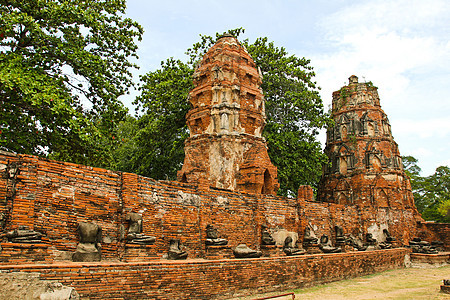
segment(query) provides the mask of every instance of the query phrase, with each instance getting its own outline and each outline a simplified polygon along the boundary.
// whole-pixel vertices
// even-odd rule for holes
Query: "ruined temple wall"
[[[333,241],[335,237],[334,227],[337,225],[342,227],[345,234],[350,234],[355,237],[364,238],[365,233],[370,232],[379,241],[384,241],[383,229],[388,229],[392,236],[397,237],[397,246],[406,245],[414,237],[419,236],[420,229],[417,224],[417,211],[413,209],[377,208],[366,206],[346,205],[331,203],[325,203],[305,201],[300,201],[299,214],[301,222],[300,232],[303,232],[305,227],[308,225],[312,227],[318,237],[324,234],[328,235]],[[422,229],[423,238],[430,241],[436,236],[426,229]]]
[[[419,225],[421,225],[419,229],[418,236],[424,238],[425,238],[430,235],[430,231],[433,235],[434,240],[438,240],[443,242],[444,244],[444,250],[446,251],[450,251],[450,223],[440,223],[428,222],[424,222]]]
[[[44,233],[43,242],[49,245],[47,261],[69,259],[79,241],[76,230],[78,222],[94,222],[103,228],[102,253],[105,260],[122,260],[125,255],[134,256],[134,261],[145,259],[139,256],[142,251],[151,251],[153,259],[162,258],[167,251],[170,239],[180,239],[188,252],[190,258],[205,258],[206,225],[211,224],[218,230],[221,237],[228,239],[230,249],[243,242],[253,249],[260,249],[261,225],[265,224],[273,234],[282,231],[298,234],[301,242],[305,226],[312,225],[318,237],[326,233],[334,242],[334,225],[342,226],[345,234],[359,236],[370,230],[377,237],[385,227],[403,244],[418,234],[416,212],[411,209],[379,208],[375,207],[313,202],[311,197],[295,199],[269,195],[241,193],[202,185],[192,185],[185,183],[154,180],[134,174],[117,172],[68,163],[53,161],[33,156],[0,153],[0,169],[2,181],[0,188],[1,202],[10,204],[3,205],[6,217],[6,222],[3,232],[25,225],[34,230]],[[134,254],[127,253],[127,247],[123,238],[129,228],[124,217],[129,211],[143,215],[143,234],[156,237],[156,243],[148,248],[133,248]],[[5,179],[13,163],[18,166],[15,178],[15,194],[5,198],[9,191]],[[3,251],[1,261],[8,262],[7,252]],[[423,227],[421,235],[426,235],[429,230]]]
[[[188,248],[190,257],[199,255],[200,249],[198,240],[199,236],[198,226],[200,197],[194,194],[194,189],[181,186],[179,190],[173,186],[162,184],[160,182],[133,174],[123,173],[123,199],[124,215],[129,212],[140,213],[143,218],[143,234],[156,237],[155,246],[156,255],[161,258],[168,249],[170,239],[178,239]],[[127,224],[123,221],[123,225],[127,231]]]
[[[357,237],[358,230],[361,225],[359,216],[358,215],[358,211],[356,207],[336,204],[328,203],[309,202],[308,201],[301,203],[303,204],[300,208],[300,213],[302,217],[302,232],[307,224],[313,229],[318,237],[325,234],[333,240],[335,235],[334,228],[337,225],[341,226],[344,230],[344,234],[351,233]]]
[[[53,161],[27,155],[20,155],[14,162],[17,167],[15,179],[15,193],[9,201],[5,213],[7,220],[4,229],[6,231],[16,229],[21,225],[45,234],[43,241],[52,244],[55,256],[62,254],[57,251],[75,251],[78,241],[76,230],[79,222],[93,222],[101,226],[103,231],[103,251],[104,257],[115,257],[118,246],[113,244],[118,241],[118,233],[119,217],[121,213],[121,201],[120,197],[121,181],[120,174],[112,171],[69,163]],[[11,155],[0,155],[0,159],[3,167],[5,162],[7,166],[5,170],[12,164]],[[9,176],[4,171],[2,177]]]
[[[10,205],[4,209],[7,220],[3,232],[15,229],[22,225],[44,234],[43,242],[50,245],[49,254],[53,259],[69,259],[79,241],[76,230],[78,222],[92,222],[101,226],[103,231],[102,250],[103,259],[121,260],[125,250],[125,243],[122,239],[126,234],[128,225],[125,220],[125,216],[129,211],[143,215],[143,233],[157,238],[152,250],[156,258],[161,258],[167,252],[169,239],[180,239],[191,257],[203,257],[205,252],[206,225],[212,224],[218,229],[221,236],[228,239],[231,248],[243,242],[255,249],[260,246],[260,225],[267,220],[275,219],[274,226],[292,231],[296,231],[298,221],[295,200],[271,196],[259,196],[214,188],[210,189],[178,182],[157,181],[134,174],[117,172],[68,163],[49,160],[33,156],[0,153],[2,178],[6,178],[6,171],[10,166],[12,160],[16,161],[18,166],[15,195],[10,199]],[[4,179],[1,188],[2,201],[6,201],[7,187]]]
[[[229,299],[233,297],[251,296],[259,293],[283,291],[366,275],[387,270],[404,267],[405,258],[409,255],[410,250],[402,248],[349,253],[323,254],[283,257],[244,259],[227,259],[211,261],[204,260],[190,261],[157,261],[133,263],[115,263],[107,262],[83,264],[71,263],[62,263],[47,265],[16,265],[0,266],[0,275],[17,278],[17,274],[22,274],[22,278],[26,276],[32,276],[38,279],[56,281],[76,289],[82,299]]]
[[[144,221],[144,234],[155,236],[159,257],[167,251],[167,246],[170,239],[179,239],[185,245],[190,257],[205,257],[206,226],[211,223],[219,232],[220,237],[228,239],[228,246],[233,248],[239,244],[244,243],[252,249],[258,249],[260,245],[261,224],[266,224],[273,231],[283,229],[292,232],[298,232],[299,224],[297,209],[297,200],[267,195],[255,195],[214,188],[203,190],[191,185],[177,182],[161,181],[155,181],[138,175],[123,173],[124,182],[123,186],[124,212],[137,212],[142,214]],[[127,196],[132,190],[133,196]]]
[[[229,245],[233,247],[240,243],[246,243],[251,247],[257,246],[256,209],[256,197],[245,197],[241,194],[217,189],[202,191],[193,186],[176,182],[156,181],[132,174],[124,174],[124,179],[128,178],[124,183],[124,191],[133,183],[134,198],[128,197],[124,192],[124,212],[137,212],[143,215],[144,234],[156,237],[158,256],[162,257],[168,249],[170,239],[179,239],[189,253],[189,257],[203,257],[205,252],[206,226],[211,224],[218,229],[220,236],[229,240]],[[134,178],[130,181],[129,176]]]

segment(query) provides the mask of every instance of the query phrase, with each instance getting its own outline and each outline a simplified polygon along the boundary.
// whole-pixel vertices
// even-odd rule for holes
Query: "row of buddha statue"
[[[287,256],[302,255],[306,253],[336,253],[344,251],[346,247],[359,251],[379,249],[388,249],[392,247],[395,240],[385,228],[383,232],[384,237],[383,242],[378,242],[370,233],[366,233],[364,241],[351,235],[345,235],[341,226],[334,226],[335,240],[334,246],[328,235],[324,234],[319,239],[310,226],[306,226],[303,236],[303,242],[299,247],[298,238],[295,242],[296,234],[287,235],[282,244],[282,250]],[[101,252],[102,230],[99,225],[87,222],[79,222],[77,229],[79,242],[72,257],[72,261],[101,261]],[[155,237],[143,234],[143,220],[142,215],[135,213],[128,213],[125,218],[129,225],[126,236],[122,238],[127,244],[150,245],[157,241]],[[4,234],[10,243],[42,243],[43,234],[29,229],[24,226],[19,226],[19,228]],[[220,236],[218,231],[213,225],[207,224],[205,246],[224,246],[228,245],[228,240]],[[165,257],[169,259],[186,259],[188,254],[184,247],[178,239],[170,239],[169,244],[169,249]],[[262,256],[262,251],[250,249],[246,244],[241,243],[233,249],[233,253],[236,258],[252,258]],[[414,252],[425,253],[437,253],[436,246],[416,238],[409,243]],[[261,225],[261,248],[269,248],[278,244],[266,225]]]

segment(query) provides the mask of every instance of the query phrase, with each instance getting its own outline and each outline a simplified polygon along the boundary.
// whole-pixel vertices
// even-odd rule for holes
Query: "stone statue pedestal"
[[[450,294],[450,285],[441,285],[440,287],[440,291],[443,293]]]
[[[336,241],[336,242],[335,246],[340,248],[344,251],[342,252],[348,252],[346,251],[345,250],[347,245],[348,246],[345,241]],[[350,249],[349,247],[348,249]]]
[[[281,245],[261,245],[260,247],[260,251],[261,251],[263,255],[261,256],[266,257],[275,257],[284,256],[283,250]]]
[[[85,252],[87,253],[81,252],[75,252],[72,257],[72,261],[75,262],[92,262],[101,261],[101,253],[99,252]]]
[[[380,250],[380,248],[378,246],[374,245],[369,245],[366,250],[367,251],[371,251]]]
[[[208,259],[212,260],[223,259],[230,259],[234,258],[233,252],[230,245],[206,245],[206,253],[205,258]]]
[[[140,262],[159,259],[156,252],[156,248],[157,248],[154,244],[150,245],[132,244],[125,244],[124,254],[123,255],[121,259],[122,261],[127,262]]]
[[[81,243],[77,245],[77,250],[73,253],[72,257],[72,261],[77,262],[92,262],[101,261],[101,250],[96,248],[94,244],[88,243]]]
[[[304,244],[303,247],[307,252],[307,254],[318,254],[322,253],[322,252],[319,247],[319,244]]]

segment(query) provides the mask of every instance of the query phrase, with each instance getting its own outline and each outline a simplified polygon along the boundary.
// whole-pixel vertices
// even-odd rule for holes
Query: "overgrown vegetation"
[[[140,39],[143,31],[140,25],[130,19],[124,17],[126,6],[124,0],[78,0],[68,1],[16,0],[12,1],[0,0],[0,149],[19,153],[46,156],[56,159],[98,166],[107,166],[111,160],[111,150],[117,142],[116,137],[117,124],[125,118],[127,111],[118,97],[124,94],[133,85],[130,70],[137,67],[128,60],[132,57],[136,57],[136,39]]]

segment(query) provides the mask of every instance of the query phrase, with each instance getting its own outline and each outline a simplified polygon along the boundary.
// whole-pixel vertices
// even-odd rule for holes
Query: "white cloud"
[[[412,36],[402,35],[398,32],[377,28],[366,28],[359,32],[346,33],[334,38],[339,41],[333,41],[335,48],[331,54],[312,55],[312,60],[318,74],[317,78],[319,85],[323,87],[322,99],[330,99],[332,91],[337,90],[346,83],[346,79],[353,74],[359,76],[361,80],[369,80],[381,88],[382,100],[395,100],[399,104],[406,104],[410,99],[407,92],[413,84],[414,74],[418,70],[424,75],[432,75],[434,68],[440,68],[444,65],[449,66],[450,47],[448,42],[442,42],[431,36]]]
[[[408,34],[412,31],[425,31],[436,26],[440,26],[441,22],[448,20],[448,12],[450,8],[449,2],[445,0],[431,0],[427,1],[415,0],[377,0],[375,1],[363,1],[356,4],[347,6],[336,12],[323,21],[322,24],[327,30],[330,35],[339,35],[343,32],[359,32],[364,28],[380,28],[398,31]]]
[[[429,157],[433,155],[433,151],[432,153],[429,149],[422,147],[415,149],[410,153],[408,154],[414,157],[419,157],[423,158],[425,157]]]
[[[391,120],[391,125],[393,129],[393,135],[398,134],[404,136],[418,137],[422,139],[429,138],[433,138],[439,140],[450,135],[450,118],[437,118],[435,119],[414,120],[410,119],[401,119]]]
[[[357,75],[360,81],[372,81],[379,89],[382,107],[390,118],[394,138],[399,144],[401,154],[414,156],[419,159],[419,163],[425,174],[431,174],[441,161],[447,162],[450,133],[450,102],[448,96],[450,92],[450,24],[447,19],[450,14],[450,1],[412,1],[394,0],[392,1],[366,1],[344,6],[334,13],[319,21],[324,38],[322,48],[326,48],[327,52],[313,52],[307,55],[316,71],[318,84],[322,87],[321,95],[326,107],[330,104],[332,93],[348,83],[347,78],[351,75]]]

